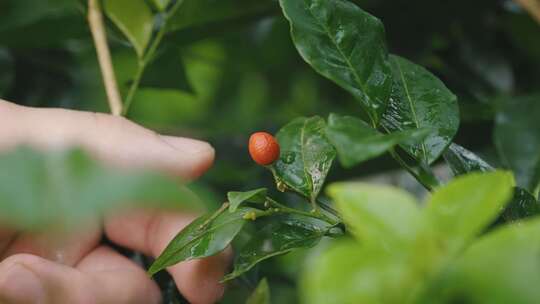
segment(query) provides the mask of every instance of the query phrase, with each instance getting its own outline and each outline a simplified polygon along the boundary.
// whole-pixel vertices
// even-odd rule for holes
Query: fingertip
[[[188,138],[163,135],[159,137],[166,143],[178,151],[181,157],[178,158],[179,165],[177,173],[185,178],[192,179],[199,177],[211,167],[215,158],[215,150],[209,143],[202,141]],[[185,167],[187,163],[189,167]]]

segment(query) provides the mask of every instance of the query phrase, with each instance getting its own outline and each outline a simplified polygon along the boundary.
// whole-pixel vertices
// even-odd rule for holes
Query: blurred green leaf
[[[389,186],[371,185],[355,182],[336,183],[329,186],[327,191],[329,196],[334,200],[343,220],[353,235],[367,246],[376,245],[395,249],[414,240],[421,224],[420,210],[416,201],[411,195],[404,191]]]
[[[467,303],[492,304],[515,303],[536,303],[540,297],[540,291],[537,287],[540,283],[540,261],[538,257],[540,253],[540,220],[537,218],[523,222],[518,225],[506,225],[483,237],[466,250],[462,257],[445,272],[437,285],[434,285],[433,295],[421,303],[432,303],[431,299],[437,299],[443,303]]]
[[[454,179],[447,185],[437,189],[429,200],[424,211],[426,219],[430,226],[435,238],[440,239],[442,248],[451,254],[460,250],[485,228],[492,223],[508,202],[512,196],[514,183],[512,175],[508,172],[502,171],[496,171],[488,173],[473,173]]]
[[[127,38],[133,46],[139,58],[142,58],[146,47],[151,37],[153,26],[153,22],[154,18],[150,9],[144,0],[105,0],[104,3],[105,10],[108,16]]]
[[[180,50],[176,48],[171,48],[167,50],[163,50],[158,54],[154,58],[147,67],[141,81],[140,86],[153,88],[164,89],[179,90],[188,93],[193,94],[194,90],[187,77],[184,63],[182,59]]]
[[[160,11],[166,10],[165,9],[171,1],[172,0],[152,0],[153,2]],[[182,0],[181,0],[179,1],[184,1]]]
[[[429,134],[428,130],[424,130],[420,129],[393,133],[386,135],[377,131],[360,119],[350,116],[342,116],[335,114],[330,114],[326,131],[326,135],[337,151],[338,157],[342,165],[349,168],[355,165],[383,154],[396,145]]]
[[[77,13],[79,4],[75,1],[71,0],[2,0],[0,3],[0,32],[6,30],[29,25],[43,19],[53,17],[58,17]]]
[[[325,121],[320,117],[316,116],[310,118],[300,117],[294,120],[280,129],[276,136],[281,148],[281,157],[274,165],[277,180],[284,183],[293,190],[303,195],[312,201],[315,201],[323,185],[329,170],[336,155],[336,151],[326,137],[324,132],[326,127]]]
[[[540,94],[528,96],[509,98],[503,103],[497,116],[494,134],[494,140],[498,151],[503,162],[506,166],[514,171],[518,185],[523,188],[533,191],[540,183],[540,119]]]
[[[151,276],[168,267],[184,261],[206,257],[214,255],[224,250],[235,237],[242,228],[247,220],[243,217],[249,212],[254,212],[255,209],[244,207],[240,207],[234,212],[223,212],[214,218],[214,213],[209,213],[198,218],[177,234],[151,266],[148,272]]]
[[[94,161],[79,150],[72,150],[63,152],[39,153],[26,148],[20,148],[0,156],[0,210],[0,218],[5,225],[22,230],[30,230],[58,228],[65,229],[83,224],[86,220],[110,211],[128,207],[196,207],[198,202],[192,193],[169,178],[155,173],[136,171],[121,171],[107,168]]]
[[[244,202],[261,203],[265,203],[267,190],[266,188],[261,188],[253,190],[244,192],[240,192],[232,191],[227,193],[228,200],[230,205],[229,210],[231,212],[235,212],[238,207]]]
[[[419,161],[429,164],[436,160],[451,142],[459,127],[459,111],[456,96],[450,92],[440,80],[424,68],[398,56],[392,55],[391,60],[394,79],[390,101],[381,123],[384,128],[391,132],[423,128],[429,129],[433,131],[429,136],[414,143],[402,144],[403,148]]]
[[[270,304],[270,290],[268,282],[266,278],[263,278],[259,283],[256,289],[255,290],[250,296],[246,302],[246,304]]]
[[[387,105],[392,83],[391,72],[385,40],[384,27],[380,20],[362,10],[351,2],[340,0],[280,0],[283,12],[291,24],[291,32],[294,43],[302,58],[319,73],[335,82],[358,99],[374,124],[377,124]]]
[[[451,169],[455,176],[466,174],[471,172],[478,171],[485,172],[494,170],[494,168],[478,156],[472,152],[459,145],[452,143],[443,154],[444,159]]]
[[[225,276],[223,280],[225,281],[234,279],[248,271],[257,264],[272,257],[288,253],[299,248],[309,248],[315,246],[323,236],[325,232],[321,227],[316,226],[305,220],[299,219],[292,219],[284,221],[278,220],[271,223],[255,234],[251,239],[240,251],[235,261],[233,272]]]

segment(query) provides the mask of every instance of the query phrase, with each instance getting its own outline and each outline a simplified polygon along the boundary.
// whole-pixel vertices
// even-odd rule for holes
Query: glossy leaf
[[[403,132],[397,132],[386,135],[377,131],[360,119],[350,116],[342,116],[335,114],[331,114],[328,119],[328,124],[326,130],[327,137],[336,149],[339,160],[342,165],[349,168],[355,165],[381,155],[398,144],[413,139],[424,136],[428,134],[427,130],[414,130]]]
[[[181,30],[190,27],[242,17],[264,12],[274,5],[271,0],[187,0],[183,0],[178,4],[174,13],[169,20],[168,30],[171,31]]]
[[[152,275],[168,267],[184,261],[212,256],[224,250],[235,237],[242,228],[247,220],[244,216],[249,212],[255,212],[255,209],[244,207],[240,207],[235,213],[224,212],[213,219],[213,212],[202,216],[194,221],[177,234],[151,266],[147,273]]]
[[[193,94],[194,91],[186,74],[186,68],[181,56],[180,50],[175,48],[170,48],[159,53],[153,61],[148,65],[142,78],[140,86],[143,87],[158,88],[162,89],[177,90]]]
[[[517,187],[514,190],[514,194],[512,199],[505,209],[501,216],[507,222],[512,222],[529,217],[535,216],[540,214],[540,202],[530,193],[527,190]]]
[[[420,226],[420,212],[417,201],[408,193],[393,187],[378,185],[372,185],[356,182],[336,183],[328,187],[328,194],[334,201],[345,223],[352,234],[359,240],[367,245],[390,246],[403,245],[413,240]]]
[[[265,277],[259,283],[257,287],[253,293],[250,296],[246,302],[246,304],[270,304],[270,290],[268,282]]]
[[[150,9],[144,0],[105,0],[103,5],[108,16],[127,38],[133,46],[138,56],[141,58],[151,37],[153,25],[153,16]]]
[[[236,258],[233,272],[225,276],[223,280],[225,281],[233,279],[247,272],[257,264],[272,257],[288,253],[295,249],[312,247],[316,245],[324,235],[325,230],[306,221],[294,220],[281,221],[278,220],[268,225],[261,231],[256,234],[241,250]]]
[[[472,152],[459,145],[452,143],[443,154],[444,159],[451,169],[455,176],[461,175],[476,171],[485,172],[494,170],[494,168],[485,161],[478,156]]]
[[[511,174],[503,171],[495,171],[488,173],[473,173],[454,179],[447,185],[436,190],[427,203],[424,215],[431,227],[431,233],[442,242],[444,249],[448,252],[453,253],[461,249],[486,227],[493,222],[511,198],[513,191],[514,182]]]
[[[232,191],[227,193],[228,200],[230,205],[229,210],[231,212],[235,212],[238,207],[244,202],[261,203],[265,203],[266,199],[267,189],[265,188],[259,188],[261,189],[250,190],[252,191],[240,192]]]
[[[503,104],[496,118],[495,135],[495,142],[498,151],[504,164],[515,172],[517,184],[523,188],[533,191],[540,184],[540,119],[540,94],[506,100]]]
[[[481,304],[504,303],[536,303],[540,297],[540,291],[537,287],[540,283],[540,261],[538,257],[540,253],[540,220],[538,218],[523,222],[518,225],[506,225],[480,239],[469,248],[458,261],[451,266],[444,277],[435,288],[435,295],[430,298],[439,299],[444,303],[449,303],[453,300],[459,299],[459,303],[477,303]]]
[[[283,11],[291,26],[291,33],[294,43],[302,58],[319,73],[335,82],[357,98],[375,125],[386,108],[391,89],[392,79],[385,39],[384,27],[380,20],[364,11],[351,2],[340,0],[279,0]]]
[[[459,127],[459,113],[456,96],[436,77],[424,68],[400,57],[392,55],[390,59],[394,77],[391,96],[388,108],[383,117],[381,124],[386,130],[392,132],[423,128],[433,132],[423,139],[412,143],[402,144],[402,147],[419,161],[429,164],[436,160],[451,142]]]
[[[50,229],[54,228],[67,229],[81,225],[87,220],[108,211],[137,206],[142,207],[194,207],[198,202],[192,193],[169,178],[155,173],[139,171],[121,171],[107,168],[94,161],[79,150],[42,154],[26,148],[20,148],[9,153],[0,155],[0,220],[5,225],[20,230],[34,230],[46,228]]]
[[[276,136],[281,148],[281,157],[275,164],[275,171],[277,180],[286,184],[286,186],[314,201],[321,190],[329,170],[336,155],[336,151],[326,137],[325,132],[326,124],[322,118],[317,116],[309,118],[301,117],[294,120],[285,126],[278,132]]]

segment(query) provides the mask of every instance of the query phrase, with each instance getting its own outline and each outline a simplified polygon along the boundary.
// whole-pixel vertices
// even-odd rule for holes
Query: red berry
[[[265,132],[257,132],[252,134],[249,140],[249,152],[252,158],[257,164],[265,166],[273,163],[279,158],[280,154],[280,148],[278,143],[274,137],[270,134]]]

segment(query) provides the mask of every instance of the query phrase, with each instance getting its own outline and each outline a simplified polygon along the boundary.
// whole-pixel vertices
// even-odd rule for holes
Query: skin
[[[139,266],[100,242],[103,233],[115,244],[155,257],[159,255],[174,236],[193,219],[194,215],[168,212],[131,210],[92,221],[82,229],[61,234],[49,232],[31,233],[14,230],[0,223],[0,303],[37,303],[44,304],[83,303],[87,304],[160,303],[161,296],[158,287]],[[208,143],[186,138],[159,135],[125,119],[104,114],[56,109],[41,109],[24,107],[0,100],[0,151],[6,151],[22,144],[45,150],[57,149],[75,145],[82,146],[95,157],[114,167],[123,168],[149,168],[190,179],[198,177],[210,167],[214,158],[214,150]],[[219,282],[225,271],[230,260],[230,251],[214,257],[181,263],[168,269],[181,293],[193,304],[215,303],[223,294],[224,288]]]

